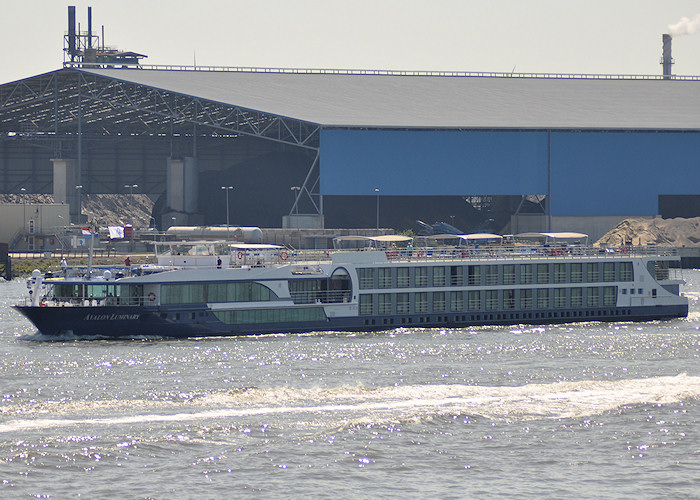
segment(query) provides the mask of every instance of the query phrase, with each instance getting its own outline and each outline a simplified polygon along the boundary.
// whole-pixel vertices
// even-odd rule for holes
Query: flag
[[[124,237],[124,228],[121,226],[108,226],[109,235],[110,239],[123,239]]]
[[[84,236],[90,236],[91,234],[90,228],[85,227],[81,227],[83,237]]]

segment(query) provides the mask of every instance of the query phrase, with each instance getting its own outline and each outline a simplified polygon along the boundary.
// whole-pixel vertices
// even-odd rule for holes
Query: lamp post
[[[77,192],[78,203],[77,205],[78,211],[77,215],[78,223],[82,222],[80,220],[82,212],[81,197],[81,191],[83,187],[83,185],[76,185],[75,188]]]
[[[134,201],[133,196],[133,189],[139,187],[138,184],[130,184],[132,185],[125,184],[123,188],[128,188],[130,192],[130,197],[129,201],[132,206],[131,220],[132,220],[131,228],[131,232],[130,249],[133,253],[134,249],[134,235],[135,227],[134,229],[133,205]]]
[[[376,229],[379,229],[379,196],[380,190],[379,188],[375,188],[376,198]]]
[[[232,186],[221,186],[221,190],[225,190],[226,196],[226,230],[227,228],[226,234],[226,238],[228,241],[229,237],[229,226],[230,222],[229,215],[229,191],[235,188]]]
[[[26,230],[26,188],[22,187],[21,186],[20,191],[22,195],[23,211],[23,220],[22,233],[23,235]]]
[[[131,185],[124,185],[124,188],[129,188],[130,190],[130,197],[134,198],[133,197],[133,189],[139,187],[138,184],[133,184]],[[132,200],[133,202],[133,199]]]
[[[299,238],[299,247],[301,247],[301,235],[299,234],[299,230],[298,207],[298,195],[301,187],[297,186],[293,186],[289,189],[294,193],[295,219],[296,225],[298,240]]]

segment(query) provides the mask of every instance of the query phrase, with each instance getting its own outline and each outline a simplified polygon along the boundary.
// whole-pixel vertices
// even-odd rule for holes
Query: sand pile
[[[653,218],[625,219],[596,242],[595,245],[605,245],[613,247],[628,245],[640,245],[655,244],[660,246],[681,247],[700,247],[700,217],[694,218],[677,218],[671,219]]]

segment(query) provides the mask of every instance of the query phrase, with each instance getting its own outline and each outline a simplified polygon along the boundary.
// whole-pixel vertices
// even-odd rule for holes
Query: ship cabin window
[[[531,284],[533,281],[533,273],[532,264],[520,264],[520,284]]]
[[[599,281],[599,268],[598,263],[587,263],[586,268],[587,266],[587,281],[593,283]]]
[[[545,288],[546,289],[537,289],[537,307],[541,309],[549,307],[549,290]]]
[[[657,281],[662,280],[669,280],[669,271],[670,263],[667,261],[655,261],[648,263],[648,268],[649,272],[653,275]]]
[[[603,265],[603,281],[610,282],[615,280],[615,262],[605,262]]]
[[[485,266],[485,285],[498,285],[499,276],[498,275],[498,267],[500,266],[494,265]]]
[[[214,282],[210,283],[170,283],[161,285],[161,304],[186,304],[220,302],[257,302],[274,300],[278,299],[277,295],[264,285],[254,282]]]
[[[553,266],[553,275],[554,283],[566,283],[566,264],[562,263],[555,263]]]
[[[397,314],[402,314],[409,313],[410,310],[409,295],[408,293],[396,293],[397,306],[396,310]]]
[[[503,284],[515,284],[515,265],[511,264],[503,265]]]
[[[587,291],[587,306],[590,307],[595,307],[599,306],[599,289],[597,288],[588,288]]]
[[[657,297],[657,289],[652,289],[652,297],[655,298]]]
[[[618,265],[620,266],[620,278],[619,276],[620,281],[633,281],[633,269],[632,262],[622,262]]]
[[[468,266],[468,285],[477,285],[477,286],[481,284],[481,266]]]
[[[415,287],[428,287],[428,267],[415,267]]]
[[[392,313],[392,295],[387,293],[378,294],[378,314],[382,314],[387,315]]]
[[[515,290],[509,289],[503,290],[503,309],[515,309]]]
[[[428,296],[427,292],[420,292],[415,294],[415,313],[421,313],[428,312]]]
[[[450,266],[450,284],[453,286],[459,286],[463,285],[463,266]]]
[[[433,312],[445,312],[445,292],[433,292],[432,296],[433,300]]]
[[[445,267],[433,267],[433,286],[437,287],[441,287],[445,286]]]
[[[537,264],[537,283],[549,283],[549,264]]]
[[[70,284],[66,283],[53,285],[53,296],[57,301],[64,302],[71,302],[76,304],[84,300],[91,300],[102,302],[107,305],[139,305],[144,303],[143,285],[137,285],[115,284],[102,282],[98,284]]]
[[[582,282],[583,278],[582,265],[581,263],[572,263],[570,271],[571,275],[570,280],[574,283],[578,283]]]
[[[459,291],[454,291],[456,292],[451,292],[450,305],[450,310],[453,312],[459,312],[463,310],[464,300],[463,292]]]
[[[582,288],[572,288],[570,292],[571,294],[571,306],[572,308],[581,307],[583,304],[582,293]]]
[[[553,291],[553,308],[565,308],[567,301],[567,288],[554,288]]]
[[[375,273],[375,269],[371,268],[358,268],[359,288],[362,289],[371,289],[375,287],[374,282]]]
[[[392,284],[391,268],[385,267],[378,269],[378,288],[391,288]]]
[[[477,290],[472,290],[468,292],[468,309],[472,311],[477,311],[481,309],[481,302],[480,298],[481,292]]]
[[[617,291],[617,287],[609,286],[603,288],[603,306],[615,306],[616,304]]]
[[[499,305],[498,290],[487,290],[485,293],[485,304],[486,310],[497,310]]]
[[[398,267],[397,270],[397,288],[406,288],[410,286],[410,275],[408,267]]]
[[[520,309],[531,309],[533,304],[532,299],[532,289],[524,289],[520,291]]]
[[[330,278],[314,279],[300,279],[290,280],[288,284],[290,296],[295,304],[332,303],[350,302],[351,284],[350,279],[347,273],[344,269],[336,269]]]
[[[369,294],[360,294],[359,301],[359,315],[372,315],[373,313],[372,300],[373,296]]]

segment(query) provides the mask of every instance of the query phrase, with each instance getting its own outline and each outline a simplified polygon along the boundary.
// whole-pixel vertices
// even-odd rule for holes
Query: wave
[[[73,404],[72,408],[62,408],[72,415],[94,415],[87,418],[27,418],[0,423],[0,434],[22,431],[75,426],[101,426],[158,423],[184,423],[202,420],[284,416],[294,418],[300,426],[312,421],[326,427],[340,427],[351,424],[376,424],[429,418],[437,414],[459,414],[505,421],[518,420],[583,418],[628,406],[647,404],[665,405],[700,398],[700,376],[681,375],[614,381],[584,381],[504,387],[453,385],[415,385],[399,387],[367,388],[361,386],[312,389],[274,388],[250,388],[198,395],[183,402],[123,401],[106,406],[104,401]],[[96,412],[106,413],[114,413],[107,416],[94,416]],[[66,415],[57,404],[55,409]]]

